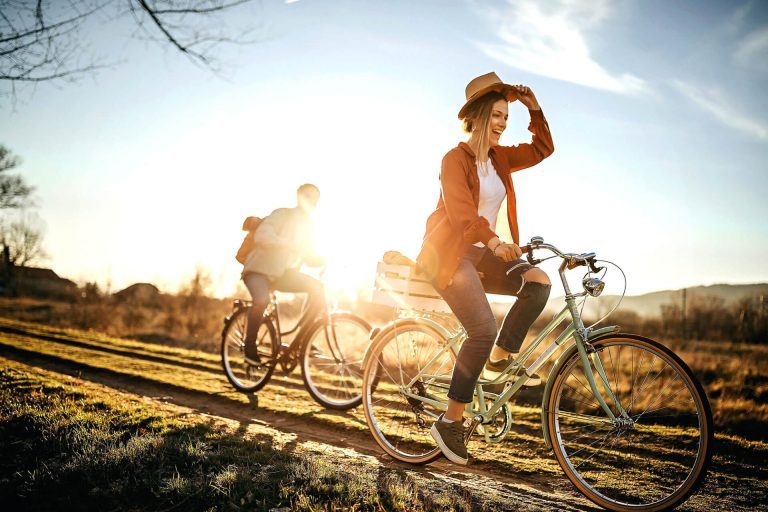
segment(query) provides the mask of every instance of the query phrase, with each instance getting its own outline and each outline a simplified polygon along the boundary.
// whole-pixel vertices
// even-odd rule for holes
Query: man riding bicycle
[[[318,187],[312,184],[303,184],[297,190],[297,206],[292,208],[278,208],[263,220],[254,233],[254,246],[246,258],[241,276],[252,298],[252,305],[248,317],[245,339],[245,359],[249,364],[256,365],[260,363],[256,343],[257,335],[264,312],[270,300],[270,290],[308,294],[308,309],[312,315],[317,315],[319,310],[325,307],[323,286],[320,281],[299,271],[302,263],[314,266],[322,266],[325,260],[312,250],[312,232],[311,215],[315,210],[320,194]]]

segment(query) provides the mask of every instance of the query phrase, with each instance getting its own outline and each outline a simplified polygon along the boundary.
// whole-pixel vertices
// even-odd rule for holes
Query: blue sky
[[[22,90],[14,109],[5,99],[0,112],[0,141],[24,159],[21,171],[36,188],[40,213],[47,225],[48,266],[77,281],[94,280],[117,289],[137,281],[151,281],[171,291],[199,265],[211,270],[219,295],[232,293],[240,272],[233,256],[239,242],[242,217],[293,204],[295,187],[308,180],[319,184],[322,194],[318,228],[339,282],[370,283],[380,254],[393,248],[415,257],[426,217],[437,201],[439,161],[463,136],[456,115],[469,79],[492,70],[509,83],[524,83],[534,90],[549,121],[557,151],[544,163],[515,175],[522,237],[540,235],[569,251],[593,251],[620,264],[628,274],[628,293],[723,282],[767,282],[768,230],[768,101],[768,4],[764,2],[643,1],[369,2],[304,0],[288,3],[267,0],[234,10],[225,21],[232,27],[252,25],[261,42],[222,50],[223,73],[215,75],[169,49],[131,37],[130,18],[98,20],[87,32],[92,53],[116,64],[76,83]],[[510,145],[529,140],[526,110],[515,102],[502,143]]]

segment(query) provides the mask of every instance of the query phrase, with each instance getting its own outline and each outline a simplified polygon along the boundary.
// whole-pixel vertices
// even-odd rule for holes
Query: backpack
[[[236,259],[239,263],[244,264],[249,254],[254,247],[254,233],[263,220],[261,217],[249,216],[243,221],[242,230],[248,232],[245,236],[236,254]]]

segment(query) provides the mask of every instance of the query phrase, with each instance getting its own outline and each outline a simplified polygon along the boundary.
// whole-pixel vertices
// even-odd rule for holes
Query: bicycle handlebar
[[[533,251],[539,249],[544,249],[548,250],[564,260],[565,264],[568,269],[573,269],[579,266],[589,266],[593,272],[598,272],[603,268],[595,266],[595,253],[593,252],[578,254],[563,252],[553,245],[544,242],[542,237],[532,237],[529,243],[520,247],[523,254],[528,253],[528,261],[532,264],[540,263],[543,260],[533,258]]]

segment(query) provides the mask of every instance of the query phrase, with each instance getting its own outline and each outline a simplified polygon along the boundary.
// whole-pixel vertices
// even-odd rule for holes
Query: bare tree
[[[223,21],[215,17],[237,6],[251,2],[251,0],[232,0],[228,2],[219,0],[131,0],[128,5],[137,25],[147,37],[156,41],[169,44],[196,62],[212,67],[216,66],[215,51],[220,44],[235,44],[254,43],[255,39],[248,39],[249,29],[234,36]]]
[[[5,146],[0,145],[0,249],[2,253],[0,257],[0,293],[13,295],[17,294],[17,281],[14,267],[27,264],[35,260],[46,256],[42,248],[43,224],[38,216],[23,211],[19,215],[16,211],[32,204],[31,197],[34,188],[28,185],[21,176],[6,173],[20,165],[20,159],[12,154]]]
[[[6,172],[15,168],[20,164],[19,158],[12,155],[10,151],[4,146],[0,144],[0,211],[4,210],[21,208],[27,204],[34,189],[25,183],[24,179],[18,175],[14,175],[6,174]]]
[[[202,266],[197,266],[193,275],[189,280],[180,287],[178,295],[181,297],[181,303],[182,321],[189,335],[195,338],[199,338],[206,330],[206,326],[211,323],[210,309],[208,306],[211,300],[209,296],[212,280],[210,276],[210,272]]]
[[[87,55],[87,38],[83,37],[82,31],[87,21],[101,15],[100,21],[107,22],[130,15],[136,24],[137,34],[173,47],[197,63],[214,69],[216,65],[215,50],[223,43],[243,44],[253,42],[247,39],[249,29],[234,35],[220,15],[252,0],[45,0],[0,0],[0,81],[8,82],[11,95],[16,93],[16,84],[49,81],[71,81],[106,65],[95,58]]]
[[[0,220],[0,245],[7,248],[9,262],[11,266],[19,267],[28,265],[48,256],[42,246],[45,227],[43,221],[35,212],[26,212]]]
[[[194,274],[184,283],[180,286],[178,295],[184,298],[184,306],[191,309],[195,309],[199,306],[200,302],[209,297],[212,284],[212,280],[209,270],[199,264],[195,270]]]
[[[0,0],[0,79],[10,81],[12,85],[17,82],[35,82],[65,78],[93,69],[93,64],[82,65],[77,61],[82,49],[78,32],[85,19],[104,7],[104,3],[46,2],[42,0]]]

